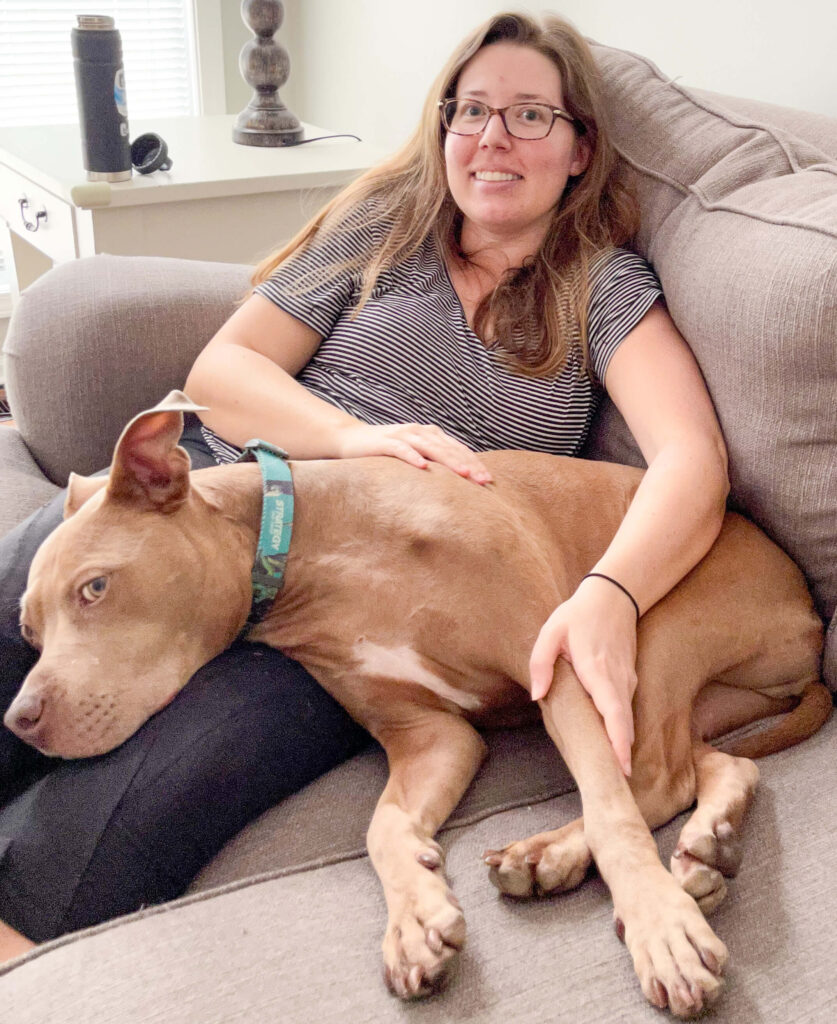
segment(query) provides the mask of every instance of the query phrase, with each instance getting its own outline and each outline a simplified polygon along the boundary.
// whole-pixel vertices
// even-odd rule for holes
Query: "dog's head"
[[[65,505],[65,520],[44,542],[33,561],[21,607],[21,628],[25,639],[40,650],[40,657],[4,718],[7,727],[43,753],[70,758],[100,755],[119,745],[173,698],[197,669],[229,645],[242,627],[250,603],[247,582],[232,579],[219,540],[219,511],[191,487],[189,455],[178,446],[184,411],[198,409],[182,393],[174,392],[160,405],[136,417],[123,431],[107,478],[71,477]]]

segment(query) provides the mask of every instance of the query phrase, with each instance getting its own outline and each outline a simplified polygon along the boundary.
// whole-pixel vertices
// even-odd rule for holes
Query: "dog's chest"
[[[484,708],[484,701],[479,695],[452,684],[438,671],[434,671],[429,661],[416,650],[406,643],[389,646],[372,641],[364,637],[356,641],[351,652],[351,660],[358,672],[371,678],[388,680],[395,686],[406,684],[417,686],[442,699],[453,703],[466,712],[478,712]]]

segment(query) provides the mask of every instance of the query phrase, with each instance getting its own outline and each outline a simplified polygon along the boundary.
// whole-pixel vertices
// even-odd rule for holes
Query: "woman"
[[[727,489],[725,448],[698,367],[661,304],[658,283],[642,260],[622,248],[636,228],[636,205],[615,176],[615,158],[603,127],[596,68],[584,40],[561,19],[500,15],[481,28],[458,49],[431,91],[418,132],[401,152],[345,190],[299,236],[256,271],[254,291],[200,354],[186,383],[187,394],[210,409],[183,440],[198,464],[228,460],[253,435],[278,443],[296,459],[390,455],[418,467],[437,462],[483,486],[491,478],[478,452],[497,447],[527,447],[567,454],[578,453],[603,384],[636,437],[649,468],[621,527],[594,570],[545,622],[531,656],[532,698],[548,692],[556,657],[569,659],[600,712],[623,770],[629,775],[637,620],[706,553],[720,529]],[[0,811],[0,835],[11,836],[0,870],[0,956],[11,956],[48,937],[179,893],[195,872],[246,820],[361,746],[366,738],[296,665],[279,654],[240,644],[202,670],[176,700],[120,748],[102,758],[61,766],[27,765],[36,778]],[[52,511],[3,541],[3,554],[20,576],[36,541],[56,520]],[[77,824],[70,857],[56,839],[57,825],[42,821],[43,807],[64,808]],[[18,686],[27,660],[9,638],[7,663]],[[20,777],[26,752],[13,748],[5,755]]]

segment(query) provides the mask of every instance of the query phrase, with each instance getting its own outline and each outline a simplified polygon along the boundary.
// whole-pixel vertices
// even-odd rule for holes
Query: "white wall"
[[[571,19],[584,34],[603,43],[629,49],[651,58],[665,73],[687,85],[837,116],[837,6],[825,0],[691,0],[565,0],[553,8]],[[286,40],[293,64],[287,95],[296,114],[307,121],[341,131],[354,131],[367,140],[392,149],[414,128],[427,89],[456,43],[482,21],[499,10],[543,10],[543,5],[504,4],[495,0],[285,0],[286,16],[293,26],[293,40]]]

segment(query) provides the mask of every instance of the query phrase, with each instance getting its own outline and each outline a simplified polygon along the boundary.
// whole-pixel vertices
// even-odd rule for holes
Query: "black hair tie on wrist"
[[[169,156],[166,142],[156,133],[150,132],[138,136],[131,144],[130,150],[133,167],[141,174],[150,174],[157,170],[169,171],[173,162]]]
[[[641,618],[638,604],[631,593],[627,589],[627,588],[616,580],[604,574],[596,572],[592,572],[585,575],[581,580],[592,577],[601,578],[613,584],[625,594],[631,601],[636,611],[637,619]]]

